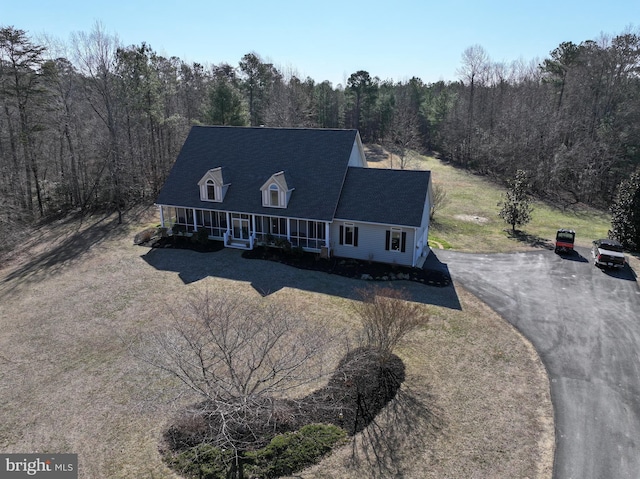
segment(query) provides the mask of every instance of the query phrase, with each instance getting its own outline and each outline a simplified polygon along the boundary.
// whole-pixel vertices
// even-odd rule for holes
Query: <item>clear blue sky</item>
[[[629,27],[637,29],[640,24],[640,0],[484,0],[392,0],[382,1],[342,0],[224,0],[110,0],[0,0],[0,24],[26,30],[33,39],[44,33],[68,42],[71,32],[91,31],[96,21],[101,22],[107,32],[118,36],[123,45],[147,43],[157,52],[166,56],[177,56],[186,61],[213,64],[225,62],[235,66],[245,53],[255,52],[284,71],[292,70],[302,78],[309,76],[317,82],[328,80],[336,86],[357,70],[366,70],[373,76],[402,82],[416,75],[426,82],[456,80],[462,53],[467,47],[478,44],[484,47],[493,61],[509,62],[520,59],[527,61],[544,58],[563,41],[579,42],[598,38],[601,33],[617,36]]]

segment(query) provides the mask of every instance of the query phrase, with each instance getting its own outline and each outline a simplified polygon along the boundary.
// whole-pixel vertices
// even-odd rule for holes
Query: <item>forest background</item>
[[[563,42],[542,61],[493,62],[480,44],[468,47],[462,55],[457,81],[426,83],[416,77],[400,82],[383,80],[362,69],[350,75],[344,86],[299,77],[293,69],[282,70],[250,51],[234,65],[188,63],[176,57],[164,58],[145,43],[126,46],[97,23],[92,31],[73,34],[67,44],[33,40],[28,33],[13,26],[0,26],[0,228],[3,238],[0,249],[12,248],[22,229],[39,220],[76,211],[115,210],[121,215],[131,205],[153,202],[190,129],[195,124],[358,129],[365,143],[382,144],[398,158],[393,167],[407,168],[411,151],[436,152],[440,159],[504,183],[519,170],[527,171],[532,193],[563,208],[580,203],[606,209],[611,205],[618,185],[640,166],[640,32],[631,29],[579,43]]]

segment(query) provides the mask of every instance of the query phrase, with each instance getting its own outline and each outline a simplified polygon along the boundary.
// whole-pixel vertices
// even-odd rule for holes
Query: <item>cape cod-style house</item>
[[[229,248],[252,249],[255,245],[288,242],[293,246],[326,255],[412,266],[416,266],[429,252],[427,241],[431,200],[431,172],[368,168],[358,130],[207,126],[193,126],[157,199],[163,227],[189,234],[205,229],[211,239],[221,240]]]

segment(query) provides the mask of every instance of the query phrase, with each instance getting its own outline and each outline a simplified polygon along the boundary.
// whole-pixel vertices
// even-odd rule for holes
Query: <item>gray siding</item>
[[[405,252],[391,251],[385,250],[386,238],[386,231],[391,229],[391,226],[352,222],[358,229],[358,246],[340,245],[340,226],[344,225],[345,221],[334,221],[331,225],[330,229],[332,250],[332,254],[335,256],[401,265],[412,266],[415,246],[414,242],[415,228],[403,228],[402,231],[406,233],[406,245]]]

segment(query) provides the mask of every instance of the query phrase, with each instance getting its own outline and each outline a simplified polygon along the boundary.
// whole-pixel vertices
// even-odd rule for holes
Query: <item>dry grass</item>
[[[407,380],[403,388],[404,394],[396,402],[407,402],[407,396],[419,401],[425,409],[415,408],[407,425],[390,412],[381,416],[379,424],[391,437],[382,457],[373,457],[371,447],[371,438],[364,434],[359,435],[354,454],[354,444],[345,446],[331,457],[301,476],[309,478],[392,477],[415,478],[538,478],[551,477],[554,442],[553,419],[545,370],[532,346],[511,327],[472,295],[457,287],[463,311],[431,306],[427,307],[433,318],[431,326],[415,336],[399,353],[407,367]]]
[[[231,291],[236,295],[285,303],[312,321],[318,321],[330,328],[355,328],[350,296],[362,282],[313,272],[302,272],[280,265],[242,259],[230,250],[202,255],[194,252],[160,251],[150,262],[147,249],[133,245],[133,235],[158,221],[154,216],[130,218],[129,225],[117,226],[113,217],[76,222],[67,220],[43,227],[0,271],[0,329],[0,404],[4,415],[0,427],[0,449],[6,452],[78,452],[81,478],[163,478],[176,477],[162,463],[156,447],[163,427],[177,406],[193,399],[180,395],[175,383],[137,363],[126,346],[131,338],[167,326],[167,307],[182,303],[192,290]],[[456,286],[453,300],[445,298],[446,290],[408,283],[407,290],[433,314],[433,322],[399,352],[408,367],[403,396],[418,399],[425,408],[413,407],[415,429],[405,429],[400,423],[381,418],[384,434],[394,439],[395,448],[389,448],[379,462],[367,460],[363,443],[357,449],[358,464],[350,462],[351,448],[344,448],[315,468],[304,472],[301,477],[361,477],[388,476],[389,469],[377,467],[382,463],[404,477],[513,477],[550,478],[553,443],[552,411],[546,374],[532,347],[514,329],[476,299]],[[263,299],[253,284],[276,279],[285,286]],[[207,272],[202,279],[190,281],[178,272],[187,269]],[[153,267],[160,260],[167,264],[163,269]]]

